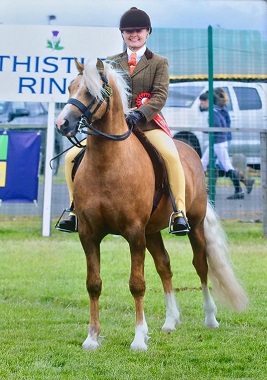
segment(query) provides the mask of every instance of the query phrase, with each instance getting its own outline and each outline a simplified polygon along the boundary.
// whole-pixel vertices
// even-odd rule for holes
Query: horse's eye
[[[68,87],[68,91],[69,91],[71,86],[74,81],[73,79],[69,84]]]

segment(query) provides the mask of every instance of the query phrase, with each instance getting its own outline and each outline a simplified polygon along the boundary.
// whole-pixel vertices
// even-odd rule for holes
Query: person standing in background
[[[235,192],[231,195],[226,198],[228,199],[244,199],[244,193],[240,184],[239,176],[233,166],[229,155],[228,148],[228,144],[231,139],[231,132],[227,130],[230,126],[231,121],[230,118],[229,113],[226,107],[228,100],[227,94],[225,92],[222,88],[215,88],[213,94],[213,100],[214,104],[213,108],[214,114],[214,127],[225,128],[225,132],[223,131],[218,132],[214,132],[214,152],[219,162],[220,167],[225,171],[226,175],[231,179],[234,186]],[[208,110],[209,106],[209,94],[207,90],[205,93],[201,94],[199,98],[200,102],[200,105],[203,110]],[[206,173],[209,163],[209,147],[207,147],[201,159],[203,169]]]

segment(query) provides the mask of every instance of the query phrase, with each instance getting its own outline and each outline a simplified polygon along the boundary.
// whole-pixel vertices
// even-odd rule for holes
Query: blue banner
[[[9,131],[0,131],[0,200],[4,202],[12,202],[17,203],[22,202],[24,203],[37,201],[38,195],[38,175],[40,155],[41,139],[41,134],[37,132]]]

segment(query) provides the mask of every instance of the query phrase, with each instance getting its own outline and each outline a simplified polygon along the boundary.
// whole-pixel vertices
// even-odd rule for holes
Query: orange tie
[[[135,53],[131,53],[129,61],[128,60],[129,70],[130,74],[132,74],[137,63],[136,60],[137,54]]]

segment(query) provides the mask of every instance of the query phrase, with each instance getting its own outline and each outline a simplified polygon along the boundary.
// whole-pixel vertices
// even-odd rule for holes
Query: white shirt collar
[[[134,52],[137,54],[137,62],[139,62],[139,61],[144,54],[146,50],[146,45],[145,45],[137,51]],[[129,48],[128,48],[127,49],[127,53],[129,59],[132,52],[133,53]]]

